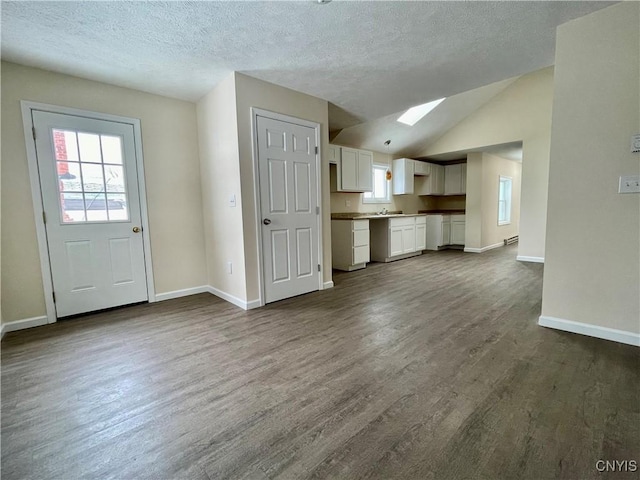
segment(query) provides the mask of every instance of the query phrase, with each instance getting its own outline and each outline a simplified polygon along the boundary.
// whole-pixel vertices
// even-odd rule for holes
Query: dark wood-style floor
[[[536,323],[540,310],[542,265],[515,262],[516,246],[476,255],[453,251],[436,252],[389,264],[372,264],[362,271],[334,274],[335,288],[294,298],[247,312],[207,294],[106,312],[7,335],[2,343],[2,479],[144,478],[161,479],[375,478],[380,479],[637,479],[638,473],[598,473],[597,460],[640,460],[640,348],[541,328]]]

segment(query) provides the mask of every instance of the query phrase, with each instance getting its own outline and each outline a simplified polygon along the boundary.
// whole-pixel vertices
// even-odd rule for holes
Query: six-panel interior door
[[[318,235],[316,149],[316,134],[313,128],[258,116],[257,123],[259,175],[262,231],[263,270],[265,302],[268,303],[319,289],[318,254]]]
[[[36,134],[36,150],[46,224],[46,229],[57,316],[61,317],[148,300],[141,223],[141,216],[133,125],[33,110],[32,119]]]

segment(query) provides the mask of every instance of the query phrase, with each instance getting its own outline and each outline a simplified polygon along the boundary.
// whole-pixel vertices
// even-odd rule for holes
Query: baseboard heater
[[[504,239],[504,245],[510,245],[518,242],[519,238],[520,237],[516,235],[509,238]]]

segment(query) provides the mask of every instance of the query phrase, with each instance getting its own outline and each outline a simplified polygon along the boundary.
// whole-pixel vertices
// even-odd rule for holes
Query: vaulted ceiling
[[[195,102],[233,70],[330,101],[330,129],[337,131],[370,121],[370,128],[382,128],[395,114],[417,104],[483,87],[474,93],[444,102],[430,119],[432,134],[463,118],[507,84],[510,78],[553,64],[556,26],[617,2],[568,1],[508,2],[364,2],[335,0],[325,5],[314,1],[214,2],[86,2],[2,2],[2,58],[9,61]],[[415,131],[406,133],[405,147],[419,140]],[[360,136],[357,127],[343,135]]]

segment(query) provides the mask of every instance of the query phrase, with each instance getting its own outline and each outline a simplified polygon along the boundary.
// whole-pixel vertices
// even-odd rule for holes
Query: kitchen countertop
[[[423,216],[426,214],[422,213],[406,214],[399,212],[392,212],[385,214],[370,213],[350,212],[344,213],[331,213],[331,220],[345,220],[368,219],[379,219],[399,217]]]
[[[420,210],[419,212],[420,214],[433,215],[437,214],[440,215],[444,215],[448,214],[455,215],[464,214],[467,212],[463,209],[452,210],[454,209],[450,210]]]

